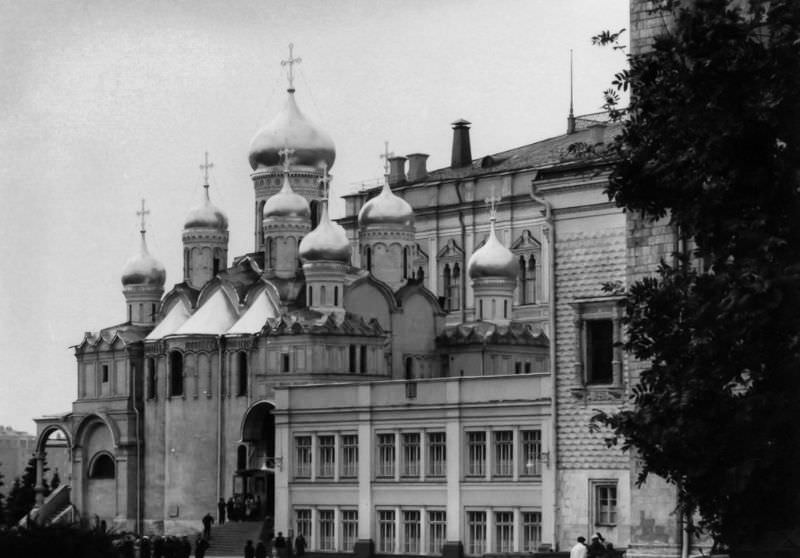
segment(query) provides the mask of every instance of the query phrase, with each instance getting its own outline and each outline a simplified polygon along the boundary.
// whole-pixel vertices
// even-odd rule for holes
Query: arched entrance
[[[236,448],[236,468],[234,476],[234,495],[247,501],[250,497],[257,503],[255,512],[250,515],[251,519],[262,520],[265,516],[274,517],[274,491],[275,483],[274,472],[283,465],[275,455],[275,429],[274,404],[267,401],[261,401],[252,405],[245,414],[242,424],[241,444]]]
[[[48,486],[52,491],[54,482],[59,485],[69,485],[72,480],[72,440],[69,432],[61,423],[52,423],[48,424],[40,424],[34,455],[36,462],[36,483],[37,489],[44,489],[43,480],[47,480]],[[45,463],[47,469],[45,473]]]

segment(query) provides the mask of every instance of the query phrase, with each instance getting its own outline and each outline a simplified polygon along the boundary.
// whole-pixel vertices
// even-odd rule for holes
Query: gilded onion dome
[[[144,231],[141,231],[141,241],[139,253],[128,260],[123,269],[121,279],[123,287],[134,286],[146,286],[163,287],[166,277],[165,268],[160,262],[150,255],[146,244]]]
[[[304,237],[299,246],[299,257],[304,261],[336,261],[349,264],[351,255],[351,246],[344,228],[329,218],[327,203],[324,203],[320,220],[316,228]]]
[[[222,232],[228,231],[228,221],[226,215],[218,208],[210,202],[209,191],[208,185],[206,183],[204,198],[200,205],[190,210],[184,225],[184,229],[189,229],[200,228],[205,229],[212,228]]]
[[[302,196],[294,192],[289,181],[288,168],[284,173],[282,188],[267,200],[263,208],[263,219],[278,218],[310,219],[310,206],[308,201]]]
[[[280,152],[286,144],[291,145],[295,150],[291,164],[316,167],[325,162],[330,169],[335,159],[335,146],[329,135],[317,127],[299,110],[294,97],[294,89],[291,87],[284,107],[273,119],[256,133],[251,142],[249,156],[249,161],[253,170],[279,165],[281,161]]]
[[[387,178],[380,193],[366,203],[361,209],[358,216],[359,227],[363,228],[372,226],[399,225],[410,227],[414,227],[414,213],[410,204],[392,192]]]
[[[496,277],[516,280],[519,272],[519,264],[513,253],[498,240],[495,231],[494,219],[492,218],[489,237],[484,245],[473,253],[468,262],[468,272],[471,279],[476,279],[486,277]]]

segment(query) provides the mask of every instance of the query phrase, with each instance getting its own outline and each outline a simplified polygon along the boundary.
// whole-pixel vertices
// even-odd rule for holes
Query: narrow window
[[[514,373],[516,374],[520,374],[522,371],[522,364],[520,361],[516,361],[514,367]]]
[[[221,263],[220,259],[215,257],[212,264],[213,266],[212,276],[216,277],[220,270],[221,264]]]
[[[108,383],[109,379],[109,369],[108,365],[102,365],[102,382],[104,383]]]
[[[327,305],[326,287],[324,285],[320,287],[320,305],[323,306]]]
[[[428,531],[429,535],[428,539],[429,543],[428,550],[428,554],[441,554],[443,546],[446,541],[446,511],[440,510],[432,510],[428,512]]]
[[[420,471],[420,437],[419,433],[404,433],[402,436],[402,455],[401,476],[406,477],[419,477]]]
[[[379,478],[393,478],[395,469],[395,437],[393,433],[378,434],[377,439],[378,455],[378,459],[376,475]]]
[[[408,278],[408,256],[409,250],[408,246],[403,248],[402,275],[403,280]]]
[[[246,396],[248,389],[248,361],[246,352],[238,352],[238,369],[237,396]]]
[[[486,551],[486,511],[467,511],[467,550],[466,554],[474,556],[482,556]]]
[[[529,302],[526,296],[526,272],[527,274],[525,257],[521,255],[519,258],[519,269],[518,284],[517,288],[518,290],[517,295],[519,304],[523,305]]]
[[[311,228],[311,230],[315,229],[319,221],[320,205],[319,200],[312,200],[310,203]]]
[[[486,471],[485,469],[486,455],[486,437],[485,432],[481,431],[467,432],[467,443],[468,453],[467,476],[484,476]]]
[[[541,474],[541,432],[538,430],[526,430],[520,432],[521,453],[520,457],[521,461],[520,473],[524,476],[536,476]]]
[[[338,286],[334,286],[334,306],[338,306],[339,304],[339,295]]]
[[[352,552],[358,539],[358,510],[341,510],[342,534],[342,551],[347,552]]]
[[[417,280],[421,283],[423,282],[425,277],[425,273],[423,267],[419,266],[417,272],[417,277],[416,275]]]
[[[156,317],[156,306],[155,304],[151,304],[151,317],[150,321],[153,322],[155,321]]]
[[[595,526],[615,526],[617,522],[617,484],[605,483],[595,485]]]
[[[446,474],[446,432],[432,432],[427,434],[428,440],[428,459],[427,476],[442,477]]]
[[[526,360],[524,370],[525,374],[527,374],[531,373],[531,362]]]
[[[500,553],[507,553],[513,551],[514,528],[514,515],[512,511],[499,511],[495,513],[495,530],[494,551]]]
[[[497,317],[496,299],[493,298],[491,301],[491,319],[496,319]]]
[[[449,311],[453,310],[451,296],[452,292],[451,281],[451,272],[449,264],[445,264],[442,274],[443,280],[444,309],[444,310]]]
[[[282,353],[281,355],[282,367],[282,372],[287,373],[290,371],[290,357],[289,353]]]
[[[513,473],[514,454],[513,441],[513,431],[494,431],[494,443],[495,457],[493,474],[497,477],[510,477]]]
[[[508,318],[508,301],[506,300],[503,301],[503,306],[504,310],[503,311],[503,315],[504,319]]]
[[[483,320],[484,316],[483,307],[483,299],[479,299],[479,320]]]
[[[359,370],[361,374],[366,374],[368,365],[367,354],[367,345],[360,345],[359,366]]]
[[[367,271],[371,272],[372,270],[372,256],[371,249],[368,245],[366,248],[365,246],[365,255],[366,267]]]
[[[349,373],[355,373],[357,369],[356,358],[356,345],[349,345]]]
[[[402,513],[402,544],[401,549],[404,554],[419,554],[420,550],[420,537],[421,533],[420,524],[420,510],[404,510]]]
[[[335,538],[334,534],[335,530],[335,517],[334,510],[325,510],[321,509],[318,511],[319,525],[319,549],[323,551],[331,551],[335,550]]]
[[[147,358],[147,373],[148,377],[147,394],[148,399],[154,399],[157,394],[157,385],[156,364],[154,358]]]
[[[318,469],[317,473],[320,478],[333,478],[335,469],[335,437],[331,435],[318,436]]]
[[[413,371],[413,357],[406,357],[405,362],[405,379],[410,380],[414,378]]]
[[[357,476],[358,472],[358,435],[342,435],[342,452],[341,477],[346,478],[353,478]]]
[[[452,273],[451,288],[450,298],[452,310],[456,310],[460,309],[460,290],[461,270],[457,262],[453,267]]]
[[[128,322],[132,322],[132,305],[129,304],[128,307]]]
[[[275,245],[273,238],[268,238],[266,243],[267,261],[267,268],[274,271],[276,262]]]
[[[395,532],[395,510],[378,510],[378,552],[388,554],[394,554]]]
[[[530,255],[528,262],[526,276],[526,284],[525,286],[527,303],[531,304],[536,302],[535,292],[536,276],[536,259],[534,255]]]
[[[295,436],[295,453],[294,476],[296,478],[311,478],[312,456],[312,444],[310,436]]]
[[[172,351],[170,354],[170,396],[182,396],[184,392],[183,363],[183,357],[181,353],[177,351]]]
[[[298,535],[302,534],[310,548],[313,548],[311,538],[311,509],[297,509],[295,512],[296,521],[295,519],[296,531]]]
[[[521,551],[531,553],[539,549],[541,538],[542,525],[541,512],[522,512],[522,535],[523,535]]]
[[[241,471],[247,469],[247,448],[244,444],[240,444],[237,449],[237,470]]]
[[[308,286],[308,297],[307,304],[308,306],[312,306],[314,305],[313,298],[313,288],[312,286]]]
[[[613,356],[613,337],[611,320],[591,320],[586,322],[586,371],[588,384],[611,384],[613,380],[612,362]]]

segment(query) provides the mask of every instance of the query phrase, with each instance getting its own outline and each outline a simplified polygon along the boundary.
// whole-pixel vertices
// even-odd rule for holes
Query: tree
[[[667,33],[655,39],[652,50],[629,58],[629,69],[619,73],[605,99],[614,117],[622,121],[622,131],[610,149],[617,161],[607,194],[621,207],[643,219],[669,218],[690,249],[660,266],[655,276],[632,284],[626,292],[626,351],[647,364],[633,389],[629,405],[615,413],[598,413],[594,423],[610,428],[609,443],[637,451],[644,464],[639,481],[654,473],[677,486],[680,511],[700,514],[701,524],[715,539],[735,549],[747,541],[760,541],[766,533],[796,528],[800,511],[800,434],[797,417],[800,406],[800,64],[800,2],[785,0],[739,2],[732,8],[728,0],[698,0],[687,6],[668,0],[658,7],[672,22]],[[616,108],[617,90],[632,90],[630,106],[625,112]],[[596,42],[614,42],[618,34],[598,35]]]
[[[9,524],[15,524],[33,508],[36,498],[36,458],[31,456],[21,478],[16,478],[9,494],[7,506],[7,515]],[[45,496],[49,493],[49,487],[45,477],[42,481]],[[49,469],[44,460],[42,468],[43,477]]]
[[[5,523],[4,518],[5,520],[5,511],[4,498],[5,498],[4,494],[0,491],[0,527]],[[0,471],[0,488],[5,485],[3,480],[4,476]]]

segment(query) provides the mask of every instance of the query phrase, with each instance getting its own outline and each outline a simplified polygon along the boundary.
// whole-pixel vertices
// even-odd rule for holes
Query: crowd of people
[[[133,535],[126,535],[114,541],[120,558],[191,558],[193,550],[196,558],[204,558],[206,551],[210,545],[207,539],[202,536],[198,535],[193,546],[188,536],[153,536],[152,538],[147,536],[137,537]]]
[[[577,543],[570,549],[570,558],[617,558],[621,555],[614,547],[610,541],[606,541],[600,533],[596,533],[591,537],[591,542],[587,545],[585,537],[581,536],[577,537]]]
[[[217,504],[218,518],[219,525],[223,524],[227,521],[254,521],[259,520],[263,517],[262,502],[259,496],[250,494],[231,496],[226,502],[222,497]]]

